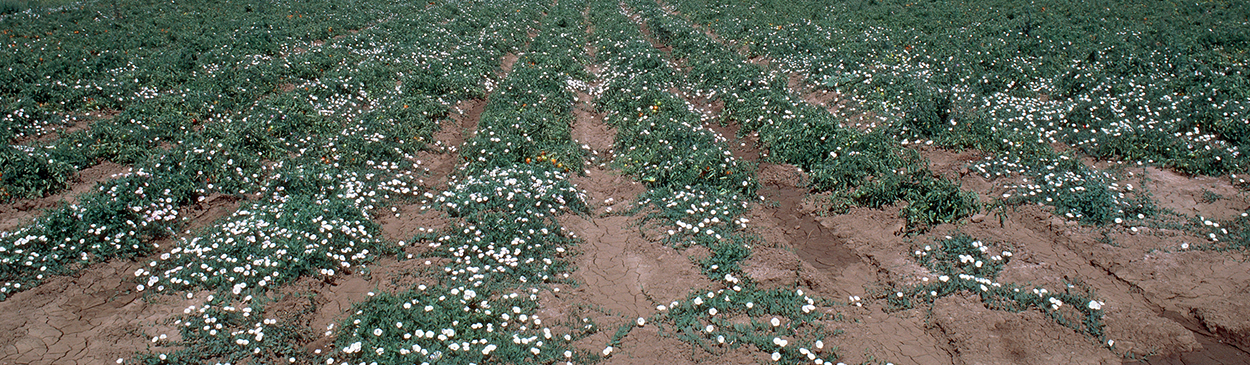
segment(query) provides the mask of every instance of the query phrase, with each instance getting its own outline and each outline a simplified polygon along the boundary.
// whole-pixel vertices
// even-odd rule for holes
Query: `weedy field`
[[[1250,183],[1250,69],[1250,5],[1239,2],[1071,1],[556,0],[476,1],[87,1],[0,1],[0,312],[0,364],[584,364],[726,363],[903,364],[1238,364],[1250,357]]]

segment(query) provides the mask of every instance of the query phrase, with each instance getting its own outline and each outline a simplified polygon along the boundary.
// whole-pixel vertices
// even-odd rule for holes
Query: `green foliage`
[[[39,10],[50,7],[67,5],[72,3],[72,1],[66,0],[5,0],[0,2],[0,15],[4,15],[16,13],[29,10],[32,11]]]
[[[746,284],[745,288],[735,286],[733,290],[725,289],[704,293],[693,293],[683,301],[670,303],[658,317],[665,329],[677,337],[711,353],[724,353],[743,346],[777,354],[778,360],[788,363],[811,362],[815,357],[814,351],[824,346],[822,338],[832,335],[813,322],[826,317],[814,310],[817,300],[803,294],[801,290],[762,290],[755,288],[753,284]],[[749,318],[751,322],[745,324],[738,321],[741,316]],[[836,358],[836,354],[827,353],[825,357]]]
[[[559,214],[588,212],[584,200],[562,173],[520,168],[500,168],[456,182],[450,190],[438,196],[433,202],[452,217],[461,219],[431,241],[430,246],[437,248],[435,255],[447,257],[454,261],[449,266],[449,284],[466,280],[492,288],[507,288],[526,283],[539,283],[559,280],[556,275],[568,269],[568,264],[559,258],[568,255],[575,241],[555,220]]]
[[[0,262],[3,268],[0,272],[0,296],[31,288],[48,275],[71,273],[83,264],[121,257],[132,257],[150,253],[155,247],[150,243],[155,239],[166,237],[173,233],[180,223],[179,215],[165,182],[141,170],[97,186],[93,192],[80,196],[78,204],[61,206],[36,219],[34,223],[9,232],[0,232]]]
[[[354,315],[342,323],[335,344],[350,362],[409,363],[432,362],[452,364],[488,363],[537,364],[571,359],[570,342],[584,335],[543,326],[541,319],[536,316],[536,302],[514,293],[488,297],[471,287],[420,287],[397,294],[382,293],[354,306]]]
[[[521,59],[486,106],[477,132],[460,153],[468,162],[448,190],[438,195],[428,194],[432,203],[454,220],[446,230],[416,237],[435,250],[428,255],[448,258],[437,287],[422,286],[396,295],[381,294],[355,306],[356,313],[343,322],[334,355],[351,361],[469,363],[493,362],[527,364],[584,359],[584,354],[570,350],[569,343],[587,334],[581,329],[544,327],[536,314],[538,285],[561,280],[557,275],[570,269],[564,258],[577,241],[558,224],[557,215],[589,212],[583,197],[569,181],[566,172],[582,168],[582,153],[569,138],[572,95],[564,83],[577,76],[571,66],[581,66],[567,53],[573,43],[547,36],[550,41],[533,43],[531,52]],[[552,8],[541,34],[570,31],[580,13],[570,11],[576,2]],[[529,288],[528,294],[518,294],[518,288]]]
[[[761,242],[757,239],[749,239],[739,235],[732,235],[726,240],[706,244],[711,252],[708,258],[697,262],[705,276],[714,279],[723,279],[727,276],[744,276],[741,264],[752,255],[750,247]]]
[[[200,364],[206,359],[234,362],[252,359],[283,359],[275,363],[291,363],[293,359],[302,358],[305,350],[299,345],[314,340],[314,335],[308,328],[266,317],[265,306],[273,304],[273,298],[248,296],[239,301],[232,301],[210,295],[203,306],[187,308],[188,315],[174,322],[181,335],[180,348],[166,353],[152,353],[139,355],[136,360],[144,364]]]
[[[474,172],[493,167],[524,163],[551,166],[559,170],[581,172],[584,152],[571,139],[573,93],[567,84],[572,81],[585,79],[585,73],[575,56],[583,30],[564,29],[576,24],[572,19],[580,19],[580,14],[550,14],[547,20],[556,22],[554,26],[546,26],[530,46],[530,51],[518,59],[507,78],[501,82],[499,88],[485,108],[474,137],[467,141],[460,155],[469,162],[470,170]]]
[[[1233,250],[1245,252],[1250,250],[1250,212],[1243,212],[1240,216],[1226,222],[1215,222],[1197,217],[1193,225],[1200,232],[1212,241],[1209,247],[1218,250]]]
[[[545,6],[490,2],[467,7],[457,4],[409,4],[366,5],[352,11],[388,17],[352,36],[312,50],[274,49],[289,54],[277,59],[273,75],[250,75],[263,92],[244,103],[232,104],[237,114],[214,114],[190,136],[179,138],[172,148],[140,163],[161,179],[180,182],[169,200],[186,205],[214,192],[260,195],[263,200],[244,203],[238,211],[192,238],[183,240],[142,270],[139,290],[166,291],[215,288],[221,297],[179,321],[185,323],[180,351],[142,356],[146,363],[258,362],[326,362],[330,356],[340,359],[362,356],[348,344],[327,354],[310,355],[299,346],[315,339],[295,321],[259,317],[270,288],[306,275],[330,279],[359,269],[378,256],[395,253],[397,247],[380,239],[380,230],[372,217],[388,203],[420,196],[437,205],[488,194],[500,205],[467,205],[451,213],[457,220],[453,228],[496,226],[507,217],[516,231],[490,230],[492,244],[517,245],[516,237],[531,242],[517,247],[516,255],[528,259],[519,263],[509,250],[488,268],[520,267],[508,274],[540,275],[567,271],[567,263],[550,259],[574,242],[561,231],[553,215],[585,211],[585,205],[563,175],[542,166],[531,169],[484,169],[481,177],[469,173],[452,192],[437,196],[416,185],[420,176],[413,172],[414,154],[425,147],[458,100],[484,96],[483,84],[504,52],[516,52],[526,29]],[[487,357],[534,360],[529,347],[502,346],[514,335],[540,333],[537,329],[504,332],[506,317],[495,324],[493,338],[502,348]],[[412,310],[413,326],[437,323],[464,333],[493,332],[467,323],[448,307],[438,311],[445,323]],[[482,231],[449,231],[421,238],[434,246],[468,245],[478,250]],[[491,275],[490,286],[477,288],[480,300],[495,297],[524,283],[524,275]],[[469,270],[478,273],[481,267],[470,261],[460,261],[438,280],[454,283]],[[355,322],[375,323],[397,313],[374,311],[354,313]],[[512,297],[490,301],[529,310],[537,303]],[[357,305],[363,308],[414,293],[384,294]],[[515,194],[521,194],[529,211],[502,207]],[[397,338],[368,334],[372,344],[394,345]],[[567,357],[550,344],[542,362]],[[365,354],[391,359],[402,354],[398,351]],[[438,287],[435,291],[464,293],[465,288]],[[427,346],[441,342],[430,338],[417,338]],[[455,258],[464,252],[434,250]],[[336,339],[347,342],[351,335],[341,333]],[[559,205],[540,207],[537,200]],[[252,303],[241,311],[236,303]],[[448,352],[442,361],[458,357]]]
[[[941,223],[955,222],[976,213],[979,208],[978,200],[975,193],[959,189],[960,185],[933,176],[932,178],[922,179],[906,190],[906,195],[903,199],[910,204],[903,209],[902,215],[911,227],[925,227]]]
[[[1089,335],[1102,342],[1104,338],[1102,302],[1097,300],[1091,288],[1079,282],[1065,282],[1063,292],[1053,292],[1041,287],[1028,287],[1013,283],[1001,283],[997,281],[997,276],[1011,259],[1012,253],[990,245],[965,235],[958,234],[916,249],[914,255],[917,262],[929,270],[930,274],[919,284],[901,286],[891,293],[882,293],[888,307],[894,310],[909,309],[921,304],[932,306],[934,300],[945,296],[972,294],[977,295],[988,308],[1015,312],[1027,310],[1038,310],[1046,314],[1060,324]]]
[[[1219,194],[1203,188],[1201,197],[1199,202],[1206,204],[1210,204],[1226,198]]]
[[[928,165],[915,152],[898,145],[893,135],[877,131],[864,132],[840,127],[833,115],[791,97],[785,78],[777,77],[714,41],[684,19],[667,14],[651,2],[633,3],[658,40],[673,47],[675,57],[685,57],[692,66],[687,78],[702,94],[712,95],[726,106],[722,117],[741,125],[740,136],[758,131],[761,144],[767,148],[773,161],[794,164],[808,172],[810,186],[815,191],[833,191],[834,206],[843,209],[851,205],[878,207],[906,200],[910,206],[902,212],[912,228],[920,230],[932,224],[957,221],[979,209],[973,193],[960,191],[958,185],[939,179],[922,166]],[[918,103],[912,106],[911,123],[916,127],[936,129],[945,124],[948,106]]]
[[[243,206],[231,216],[200,236],[177,244],[169,253],[152,262],[152,268],[143,270],[135,276],[147,276],[146,286],[158,292],[202,289],[231,290],[235,296],[245,292],[263,292],[269,287],[278,286],[302,276],[333,276],[336,270],[347,271],[393,249],[379,238],[381,229],[349,200],[337,197],[343,192],[330,190],[318,195],[299,194],[275,197],[275,202],[259,202]]]
[[[1101,225],[1120,219],[1142,219],[1155,216],[1159,210],[1150,200],[1142,182],[1137,192],[1133,192],[1132,183],[1120,184],[1112,173],[1094,170],[1069,154],[1052,153],[1030,155],[1012,153],[998,159],[987,159],[970,166],[988,179],[1005,176],[1024,176],[1023,183],[1008,185],[1014,191],[1003,196],[1003,202],[1010,204],[1028,204],[1041,203],[1055,207],[1055,214],[1078,221]]]
[[[69,185],[70,179],[76,170],[72,165],[58,161],[41,148],[8,145],[0,148],[0,203],[18,199],[37,198],[61,190]]]
[[[686,103],[670,94],[655,90],[656,85],[651,85],[645,90],[638,86],[623,86],[628,90],[639,90],[632,95],[604,95],[610,100],[604,103],[620,109],[605,120],[618,128],[616,143],[619,156],[617,160],[622,171],[637,176],[642,181],[653,187],[673,187],[703,185],[729,191],[749,194],[753,192],[757,184],[750,176],[749,172],[754,170],[754,164],[733,157],[724,142],[712,131],[703,127],[697,117],[687,109]]]
[[[644,223],[654,222],[673,229],[663,241],[666,244],[682,247],[694,244],[710,247],[727,238],[735,236],[734,232],[745,227],[740,217],[746,212],[747,206],[744,196],[703,186],[674,188],[654,188],[645,193],[639,201],[639,206],[651,206],[657,210],[644,216]]]
[[[1153,2],[1129,1],[1113,5],[1057,0],[1024,4],[1007,1],[975,2],[957,0],[920,3],[901,1],[852,2],[846,1],[747,2],[711,0],[674,3],[675,9],[724,39],[747,47],[750,56],[766,56],[782,71],[801,73],[866,105],[891,120],[888,125],[902,138],[932,140],[947,145],[974,145],[983,150],[1007,151],[997,144],[1007,141],[1017,149],[1058,142],[1071,144],[1094,157],[1148,162],[1188,172],[1214,175],[1245,170],[1247,94],[1245,66],[1250,43],[1246,37],[1245,4],[1213,2],[1159,6]],[[975,132],[971,137],[948,125],[978,124],[986,117],[1000,130],[994,133]]]

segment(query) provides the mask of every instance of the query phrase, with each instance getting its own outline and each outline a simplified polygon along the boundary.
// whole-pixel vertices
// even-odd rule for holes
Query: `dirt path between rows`
[[[311,329],[316,336],[311,342],[304,345],[304,350],[311,354],[331,352],[335,336],[333,326],[350,313],[352,306],[380,292],[397,293],[420,284],[435,285],[435,275],[428,270],[445,267],[447,259],[438,258],[420,258],[429,248],[414,240],[414,236],[445,230],[451,223],[444,214],[424,198],[398,203],[390,213],[376,218],[381,227],[384,240],[402,243],[399,259],[387,257],[367,266],[367,270],[349,271],[348,275],[327,281],[304,277],[282,289],[279,301],[269,307],[281,313],[288,323],[296,323]],[[419,185],[433,193],[447,188],[461,164],[459,148],[475,134],[482,114],[494,90],[481,99],[462,100],[454,106],[448,119],[440,121],[440,130],[435,133],[433,148],[416,154],[415,167],[423,178],[418,181]],[[496,74],[497,80],[504,80],[520,57],[515,53],[508,53],[500,58],[500,73]]]
[[[18,293],[0,304],[0,342],[5,344],[0,350],[0,364],[98,364],[113,363],[119,358],[130,358],[134,352],[147,349],[153,343],[149,340],[162,334],[176,338],[178,331],[167,321],[190,305],[200,305],[206,294],[201,293],[189,299],[185,296],[162,296],[144,299],[141,294],[133,292],[134,284],[125,279],[141,264],[121,260],[91,266],[74,276],[56,277],[31,290]]]
[[[593,94],[578,90],[574,113],[573,138],[579,143],[589,146],[594,156],[605,163],[600,166],[592,166],[582,175],[572,177],[573,183],[584,192],[592,211],[589,216],[565,216],[560,218],[560,224],[584,241],[579,246],[580,254],[573,260],[576,267],[572,277],[579,285],[565,288],[543,299],[544,318],[580,317],[590,319],[600,327],[599,332],[577,342],[575,346],[590,352],[600,352],[618,327],[632,324],[636,318],[653,316],[657,311],[657,305],[683,299],[691,291],[711,288],[713,284],[703,276],[691,260],[691,256],[706,256],[706,250],[700,247],[678,250],[649,239],[639,230],[640,217],[619,214],[635,205],[645,186],[613,169],[604,168],[611,158],[610,150],[615,142],[615,129],[604,124],[602,114],[595,111]],[[664,362],[697,363],[685,355],[692,353],[690,345],[673,338],[660,335],[656,326],[637,327],[617,345],[612,355],[603,363],[610,364],[656,363]],[[593,76],[601,68],[593,63],[585,66]],[[593,49],[588,44],[587,54],[593,60]],[[597,79],[589,86],[593,90],[598,84]]]
[[[394,242],[402,242],[399,259],[387,257],[369,265],[364,269],[349,271],[347,275],[327,281],[304,277],[280,290],[280,300],[268,307],[283,314],[286,323],[296,323],[311,329],[316,336],[310,343],[304,344],[304,350],[311,354],[331,352],[336,331],[332,327],[349,314],[353,305],[381,292],[396,293],[420,284],[435,285],[436,274],[427,271],[444,267],[448,261],[443,258],[420,258],[429,248],[414,240],[414,236],[443,230],[451,224],[445,214],[423,197],[409,201],[398,202],[390,212],[377,218],[384,239]],[[417,153],[414,168],[420,177],[418,184],[429,191],[438,192],[447,188],[461,166],[460,147],[476,133],[481,116],[495,90],[491,89],[483,99],[462,100],[453,106],[449,118],[439,121],[440,128],[435,134],[431,148]],[[506,79],[520,57],[518,53],[509,52],[500,57],[500,70],[490,82],[497,85]],[[528,37],[535,37],[532,30]],[[521,49],[529,47],[527,42]]]
[[[856,273],[864,271],[862,260],[842,243],[835,234],[808,215],[814,210],[808,198],[810,191],[804,187],[805,178],[800,169],[791,165],[760,162],[765,153],[760,150],[758,134],[754,133],[739,138],[740,125],[733,123],[722,124],[720,114],[724,108],[723,101],[688,95],[680,90],[669,90],[706,115],[704,127],[714,132],[729,146],[734,158],[758,164],[757,175],[761,184],[758,194],[763,198],[764,204],[753,203],[748,218],[753,221],[752,228],[766,240],[770,247],[758,248],[753,256],[744,263],[745,269],[752,278],[768,287],[784,286],[788,287],[799,282],[801,268],[806,267],[811,271],[823,272],[822,276],[838,278],[847,270]],[[665,50],[670,48],[651,37],[644,21],[635,15],[634,21],[656,49]],[[829,288],[827,284],[825,288],[842,295],[854,290]],[[627,15],[634,12],[622,3],[622,9]],[[665,52],[665,56],[673,63],[671,52]],[[779,252],[775,249],[793,251],[789,253]]]

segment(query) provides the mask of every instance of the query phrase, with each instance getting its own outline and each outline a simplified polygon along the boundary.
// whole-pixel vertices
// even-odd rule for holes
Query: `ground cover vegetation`
[[[691,66],[686,79],[692,93],[725,103],[722,123],[738,123],[740,136],[758,133],[762,146],[769,151],[768,161],[793,164],[804,169],[810,178],[809,186],[818,192],[833,191],[832,201],[838,213],[855,204],[876,208],[904,201],[910,206],[902,211],[914,229],[966,217],[977,210],[976,197],[967,192],[961,192],[957,184],[938,178],[928,170],[919,155],[881,131],[861,131],[841,126],[834,115],[802,101],[787,89],[788,77],[747,61],[746,57],[717,42],[685,19],[667,13],[655,2],[639,2],[634,6],[657,40],[672,47],[672,56]]]
[[[1163,6],[1133,1],[1102,4],[1059,1],[1026,4],[1010,2],[855,2],[672,2],[674,8],[722,38],[743,45],[748,57],[766,57],[782,71],[798,73],[814,84],[845,94],[859,106],[850,113],[871,112],[883,120],[871,126],[904,143],[927,143],[992,152],[976,169],[988,178],[1022,178],[1027,182],[1015,190],[1016,201],[1044,202],[1060,213],[1085,222],[1106,223],[1116,218],[1134,219],[1144,205],[1108,187],[1115,181],[1083,165],[1063,162],[1081,156],[1171,167],[1186,173],[1214,175],[1245,170],[1247,114],[1245,4],[1195,3]],[[1054,149],[1053,145],[1071,146],[1074,150]]]
[[[132,163],[133,172],[122,178],[106,181],[73,205],[58,207],[31,225],[5,234],[5,245],[38,241],[44,246],[9,249],[11,255],[26,255],[26,260],[7,259],[6,291],[11,293],[21,282],[39,278],[30,271],[66,272],[68,266],[120,256],[131,256],[152,252],[154,240],[177,232],[179,208],[213,193],[238,194],[261,194],[266,185],[260,183],[285,166],[328,165],[330,174],[362,172],[374,181],[412,163],[399,157],[419,150],[437,125],[435,113],[446,113],[451,96],[419,89],[419,85],[396,87],[400,73],[380,72],[366,82],[350,70],[384,65],[384,53],[374,56],[356,47],[347,47],[345,39],[316,49],[289,54],[273,50],[230,51],[220,63],[207,60],[180,76],[146,67],[132,69],[165,84],[154,86],[146,97],[132,84],[133,92],[108,93],[123,99],[108,107],[126,108],[114,117],[91,124],[90,131],[70,133],[45,146],[40,143],[7,145],[20,159],[36,166],[7,163],[4,178],[18,181],[17,186],[48,186],[34,179],[49,177],[64,185],[66,175],[15,173],[24,170],[46,171],[36,165],[63,166],[69,161],[85,166],[102,159]],[[19,80],[6,84],[15,88],[5,99],[13,108],[10,117],[27,113],[21,105],[37,98],[28,94],[37,89],[55,89],[64,99],[34,102],[50,106],[45,117],[95,109],[81,104],[80,86],[42,85],[66,70],[50,69],[38,61],[16,59],[8,65],[35,81],[18,90]],[[9,18],[16,29],[90,21],[91,31],[103,34],[124,22],[118,19],[77,19],[84,13],[67,11],[47,14],[30,14],[25,17],[67,16],[64,23]],[[136,45],[133,61],[167,63],[156,59],[170,52],[189,52],[181,42],[163,41],[174,50]],[[333,36],[366,25],[358,19],[338,33],[306,33],[282,36],[292,43]],[[241,95],[207,94],[202,102],[188,102],[186,89],[198,93],[224,88],[250,92]],[[106,143],[137,154],[131,156],[82,154]],[[444,38],[442,42],[411,46],[410,50],[433,46],[443,51],[456,48],[460,42]],[[215,85],[209,89],[171,83],[179,78]],[[483,59],[464,56],[451,62],[491,66]],[[214,30],[227,45],[212,49],[231,48],[237,36]],[[82,79],[97,86],[118,77],[103,70],[96,72],[109,80]],[[403,97],[413,98],[417,113],[399,106]],[[274,19],[298,20],[300,9],[290,9],[289,14]],[[290,94],[277,95],[280,80],[293,89]],[[5,57],[25,57],[38,52],[10,52]],[[266,77],[231,79],[251,71]],[[154,4],[133,11],[157,11],[164,5]],[[191,114],[167,108],[205,108]],[[107,142],[107,134],[132,140]],[[365,99],[370,87],[381,97]],[[45,152],[56,159],[31,158]],[[386,103],[389,108],[375,108],[369,103]],[[240,69],[232,72],[213,71],[225,67]],[[162,33],[155,28],[135,31]],[[45,41],[57,46],[60,39]],[[292,162],[274,164],[280,158]],[[358,118],[362,123],[343,123]],[[75,170],[61,167],[62,174]],[[66,248],[73,254],[57,253]],[[296,51],[293,44],[284,52]],[[189,33],[207,31],[182,29]],[[251,12],[243,7],[231,10]],[[429,66],[405,68],[421,70]]]
[[[550,363],[560,360],[581,361],[592,354],[571,350],[570,342],[583,337],[585,328],[553,328],[537,315],[537,291],[546,289],[545,283],[564,281],[570,271],[565,257],[571,254],[576,241],[555,219],[562,214],[587,214],[583,195],[568,181],[568,172],[582,169],[585,153],[568,137],[573,96],[568,82],[587,78],[575,53],[584,29],[580,12],[585,5],[577,1],[555,4],[525,4],[543,10],[542,26],[490,98],[475,133],[459,152],[464,162],[450,188],[433,200],[455,223],[421,241],[436,249],[433,256],[449,259],[437,288],[421,287],[392,296],[382,295],[360,304],[337,338],[341,359],[348,362],[511,363]],[[412,329],[402,327],[404,322],[412,323]]]
[[[1114,5],[1053,0],[1040,3],[939,1],[926,3],[785,1],[519,1],[342,2],[0,2],[0,65],[0,204],[45,198],[70,189],[77,173],[107,161],[130,168],[0,234],[0,300],[98,263],[129,259],[143,264],[126,281],[129,293],[206,299],[170,321],[178,335],[153,339],[154,348],[136,356],[141,363],[586,363],[609,359],[630,332],[648,325],[704,354],[723,355],[745,350],[780,363],[835,363],[847,354],[832,343],[842,304],[792,285],[763,285],[745,264],[770,242],[749,227],[747,216],[760,202],[760,164],[786,164],[804,173],[803,188],[824,197],[821,214],[842,214],[860,207],[897,209],[906,226],[898,233],[916,235],[979,213],[1042,204],[1063,220],[1098,226],[1153,226],[1161,212],[1212,241],[1202,249],[1245,251],[1250,240],[1245,216],[1219,222],[1160,209],[1135,171],[1150,165],[1198,175],[1245,174],[1248,167],[1250,88],[1246,76],[1250,8],[1238,3],[1157,4],[1128,1]],[[572,137],[578,93],[583,91],[614,133],[608,168],[645,186],[631,208],[608,214],[636,216],[638,228],[660,232],[655,243],[675,249],[704,248],[694,265],[712,283],[620,327],[606,344],[576,345],[601,330],[584,318],[541,318],[541,298],[558,285],[581,285],[570,277],[582,238],[562,226],[560,217],[594,215],[592,204],[571,180],[601,158]],[[988,242],[958,233],[928,242],[919,237],[907,259],[927,271],[918,283],[893,284],[876,297],[890,311],[931,308],[944,296],[973,296],[994,311],[1036,311],[1107,348],[1102,297],[1077,279],[1056,290],[998,279],[1012,257],[1011,242]],[[327,282],[363,271],[383,258],[424,262],[423,284],[370,293],[324,330],[273,313],[279,289],[307,277]],[[986,198],[933,171],[920,150],[935,147],[984,153],[966,169],[999,185],[1004,193]],[[396,241],[384,239],[379,219],[402,203],[434,211],[448,223]],[[434,134],[452,129],[451,116],[461,102],[484,99],[481,115],[459,145],[445,145]],[[240,200],[237,210],[191,230],[187,211],[216,195]],[[430,176],[418,156],[449,155],[448,176]],[[840,105],[828,108],[805,100],[804,87],[837,93]],[[746,156],[729,141],[751,137],[759,156]],[[328,342],[332,350],[309,352],[303,344]],[[1117,168],[1097,169],[1090,160],[1111,161]],[[720,135],[712,126],[735,129],[736,136]],[[1203,203],[1226,198],[1204,190]]]
[[[1062,291],[1055,292],[1041,287],[1030,287],[1014,283],[1002,283],[996,280],[1006,263],[1011,260],[1012,252],[962,234],[957,234],[915,249],[914,255],[920,264],[930,270],[933,278],[925,277],[919,285],[908,286],[892,293],[885,293],[885,298],[893,310],[909,309],[919,304],[932,305],[933,301],[941,297],[959,293],[975,292],[988,307],[999,310],[1018,311],[1034,309],[1042,311],[1060,324],[1088,334],[1100,342],[1105,342],[1102,320],[1103,316],[1102,307],[1105,303],[1097,300],[1089,287],[1081,283],[1066,283]]]
[[[648,210],[643,224],[654,224],[668,235],[662,242],[679,248],[697,244],[710,250],[710,256],[696,263],[704,274],[723,288],[713,291],[692,293],[684,300],[658,306],[659,312],[650,319],[668,334],[696,345],[698,350],[718,354],[745,346],[766,353],[774,361],[823,363],[830,354],[818,356],[816,350],[823,347],[822,339],[833,334],[811,321],[828,317],[815,309],[816,299],[803,294],[802,290],[766,289],[757,286],[744,272],[740,264],[750,256],[753,244],[760,244],[758,237],[746,232],[745,210],[757,187],[754,164],[733,155],[725,137],[706,127],[702,115],[672,90],[683,86],[681,73],[651,45],[631,18],[630,5],[604,2],[591,7],[588,15],[594,25],[596,61],[605,66],[601,74],[603,93],[596,98],[597,105],[605,114],[605,121],[617,128],[615,164],[624,172],[645,183],[649,189],[639,200],[637,210]],[[750,324],[735,323],[732,319],[745,316]],[[638,324],[647,323],[640,317]]]

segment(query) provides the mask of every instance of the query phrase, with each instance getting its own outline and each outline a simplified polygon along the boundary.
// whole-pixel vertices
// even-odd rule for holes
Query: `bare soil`
[[[168,321],[189,305],[199,305],[207,295],[199,292],[190,299],[184,295],[157,296],[146,298],[133,291],[135,285],[128,280],[140,263],[128,261],[115,261],[92,266],[73,276],[56,277],[31,290],[18,293],[0,303],[0,309],[5,315],[0,318],[0,363],[13,364],[97,364],[112,363],[119,358],[130,358],[137,351],[146,350],[149,346],[158,347],[150,339],[165,334],[171,340],[176,340],[178,332]]]
[[[396,294],[419,284],[436,284],[427,270],[439,268],[445,263],[438,260],[422,259],[397,260],[393,258],[384,258],[350,274],[327,281],[304,277],[279,289],[278,300],[268,305],[266,311],[285,323],[299,324],[310,330],[313,335],[309,342],[301,344],[310,353],[325,353],[333,351],[335,326],[349,315],[353,305],[381,292]],[[422,249],[410,248],[406,252],[418,252]]]
[[[573,111],[574,119],[572,134],[573,140],[590,148],[592,154],[599,155],[606,153],[613,148],[613,141],[617,131],[613,127],[606,125],[603,121],[603,116],[599,113],[594,112],[591,102],[592,97],[587,92],[578,91],[576,95],[578,103]]]
[[[899,364],[975,363],[979,364],[1116,363],[1145,358],[1152,363],[1193,364],[1237,364],[1247,359],[1247,297],[1250,293],[1250,266],[1243,254],[1180,248],[1184,242],[1196,247],[1209,241],[1181,230],[1121,227],[1097,228],[1080,226],[1053,215],[1049,207],[1023,206],[1005,211],[1001,220],[994,216],[940,226],[915,238],[899,235],[903,224],[896,207],[880,209],[853,208],[848,214],[825,216],[813,203],[821,195],[806,195],[798,186],[802,173],[792,166],[760,164],[761,195],[778,205],[757,204],[748,215],[754,229],[770,246],[756,249],[743,267],[753,278],[767,286],[794,286],[846,302],[851,295],[871,298],[885,287],[918,283],[920,278],[933,276],[907,254],[915,247],[957,232],[1006,246],[1016,254],[999,277],[999,282],[1060,288],[1073,280],[1089,285],[1105,304],[1104,332],[1116,344],[1110,347],[1074,330],[1061,326],[1037,310],[1017,313],[991,310],[974,298],[946,297],[929,307],[887,313],[880,299],[865,299],[858,305],[838,309],[845,319],[837,324],[844,332],[835,340],[846,363],[884,359]],[[1198,205],[1199,215],[1232,217],[1247,201],[1222,179],[1185,177],[1149,169],[1147,179],[1165,182],[1150,186],[1156,196],[1192,197],[1204,189],[1221,192],[1225,200]],[[964,186],[989,197],[1002,187],[961,171],[963,162],[977,159],[978,152],[928,151],[934,171],[962,182]],[[802,220],[817,222],[818,230],[811,230]],[[1166,194],[1158,190],[1164,183],[1170,184]],[[849,258],[834,265],[822,261]]]
[[[1227,177],[1187,177],[1172,171],[1147,166],[1146,173],[1148,180],[1147,188],[1153,195],[1160,207],[1188,216],[1199,216],[1211,219],[1226,220],[1232,219],[1248,208],[1244,198],[1245,192],[1232,185]]]

